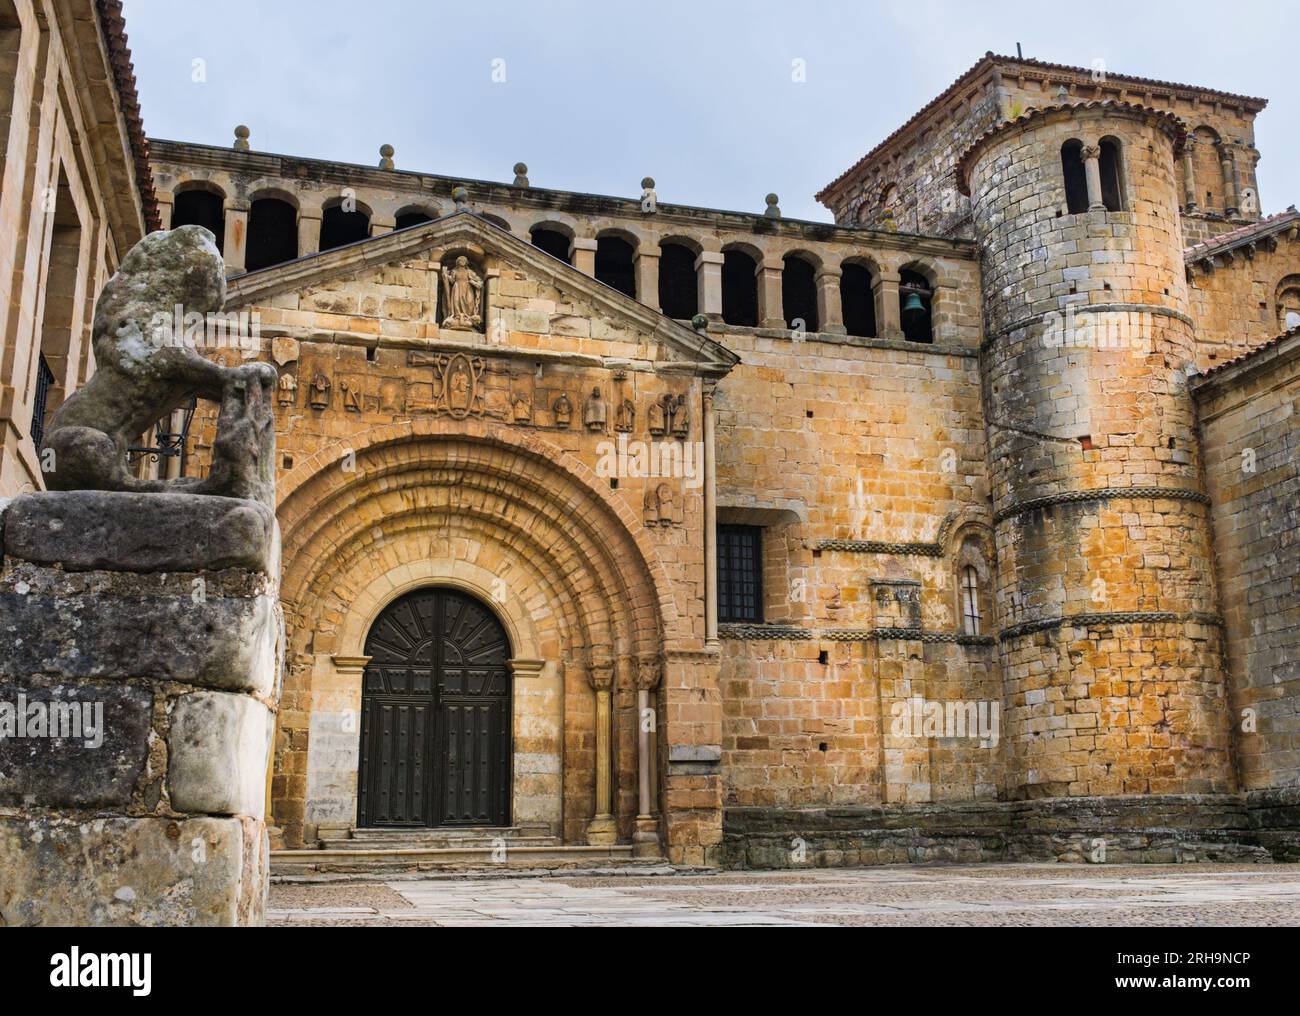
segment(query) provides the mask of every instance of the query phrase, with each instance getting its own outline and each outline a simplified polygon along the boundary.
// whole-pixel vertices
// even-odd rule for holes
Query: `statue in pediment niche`
[[[441,325],[452,328],[480,329],[483,323],[482,303],[483,279],[471,266],[467,257],[461,255],[456,258],[452,266],[444,269],[442,273],[443,304],[444,310]]]

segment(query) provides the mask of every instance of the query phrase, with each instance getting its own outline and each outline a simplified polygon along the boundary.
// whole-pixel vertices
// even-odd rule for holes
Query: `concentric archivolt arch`
[[[581,648],[593,663],[656,652],[677,637],[677,612],[653,547],[636,513],[604,489],[592,471],[535,433],[491,423],[426,419],[372,429],[303,461],[281,484],[280,518],[284,552],[283,595],[296,649],[307,649],[307,638],[336,631],[364,582],[377,568],[398,567],[413,545],[429,556],[472,557],[543,615],[554,615],[556,632],[569,652]]]

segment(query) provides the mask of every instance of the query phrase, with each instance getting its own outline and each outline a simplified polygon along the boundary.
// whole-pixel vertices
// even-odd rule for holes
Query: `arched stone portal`
[[[423,419],[373,430],[304,461],[280,483],[284,562],[283,597],[289,631],[289,657],[273,767],[272,810],[290,846],[315,837],[317,827],[356,824],[359,729],[367,635],[385,608],[413,590],[432,585],[461,590],[491,606],[511,642],[512,825],[545,825],[567,843],[630,841],[658,831],[658,766],[640,760],[636,690],[656,695],[664,644],[677,638],[677,614],[653,546],[638,517],[607,491],[589,469],[537,435],[485,422]],[[649,815],[639,781],[641,764],[650,768]]]

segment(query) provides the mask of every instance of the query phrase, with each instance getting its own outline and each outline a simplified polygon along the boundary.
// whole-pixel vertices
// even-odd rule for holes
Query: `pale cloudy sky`
[[[1283,1],[1016,3],[946,0],[491,0],[124,0],[146,129],[151,136],[223,145],[231,143],[234,124],[248,123],[256,150],[375,164],[381,143],[394,144],[399,168],[508,182],[514,162],[527,161],[533,185],[637,197],[642,176],[655,176],[661,200],[761,212],[765,192],[777,191],[786,216],[828,220],[812,195],[949,85],[987,50],[1013,54],[1019,41],[1030,58],[1086,66],[1102,58],[1112,72],[1184,82],[1271,99],[1257,123],[1262,199],[1270,214],[1300,200],[1300,94],[1295,85],[1295,41],[1300,31],[1300,7]],[[791,80],[794,60],[805,61],[806,82]],[[207,80],[194,82],[196,61],[202,60]]]

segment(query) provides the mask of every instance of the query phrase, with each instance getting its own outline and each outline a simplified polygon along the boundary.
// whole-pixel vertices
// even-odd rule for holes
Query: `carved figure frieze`
[[[619,406],[616,417],[615,430],[622,433],[632,433],[634,429],[636,412],[634,403],[629,399],[624,399]]]
[[[286,370],[282,372],[277,383],[278,395],[278,404],[284,408],[294,407],[296,401],[296,394],[298,386],[296,378],[292,372]]]
[[[434,368],[433,401],[429,408],[435,416],[445,414],[455,419],[484,415],[484,391],[483,376],[486,362],[480,357],[471,357],[464,353],[434,355],[412,352],[408,362],[413,366],[430,365]]]
[[[671,485],[666,482],[647,487],[643,501],[645,524],[649,527],[670,527],[676,523],[676,508],[674,492]]]
[[[669,436],[679,439],[684,439],[690,436],[690,415],[685,395],[674,396],[670,393],[663,396],[651,405],[648,412],[648,429],[652,436]]]
[[[554,400],[552,407],[556,427],[567,429],[571,426],[573,407],[572,403],[566,394],[562,393]]]
[[[325,372],[318,371],[313,378],[310,391],[309,402],[312,409],[323,410],[329,407],[332,382]]]
[[[593,432],[603,432],[607,425],[607,407],[598,387],[593,387],[591,395],[586,402],[584,409],[584,425],[587,430]]]

